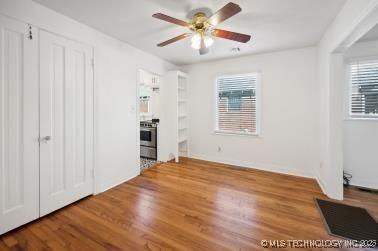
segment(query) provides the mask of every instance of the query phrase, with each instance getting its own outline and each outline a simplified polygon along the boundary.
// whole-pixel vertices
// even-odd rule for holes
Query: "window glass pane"
[[[219,77],[216,82],[217,86],[217,126],[216,130],[225,132],[238,133],[257,133],[257,127],[256,91],[257,81],[257,74],[247,74],[249,75],[229,76]]]
[[[378,117],[378,61],[360,61],[350,65],[350,114],[361,117]]]

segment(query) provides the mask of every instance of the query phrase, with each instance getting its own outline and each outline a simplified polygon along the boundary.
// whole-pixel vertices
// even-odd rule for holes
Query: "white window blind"
[[[350,64],[350,113],[351,116],[370,118],[368,117],[378,117],[378,60],[373,61],[362,61],[354,62]]]
[[[259,79],[257,74],[246,74],[244,75],[226,76],[218,77],[216,81],[216,131],[218,132],[244,134],[258,134],[258,90],[257,88]]]

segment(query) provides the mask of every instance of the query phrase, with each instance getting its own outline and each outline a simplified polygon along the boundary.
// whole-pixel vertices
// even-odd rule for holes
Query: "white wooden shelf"
[[[187,116],[188,110],[188,83],[187,81],[188,77],[185,73],[178,71],[170,71],[165,74],[165,81],[168,87],[167,90],[171,98],[167,102],[167,110],[169,125],[169,133],[173,136],[169,138],[172,140],[171,148],[169,150],[170,156],[174,156],[176,161],[178,161],[180,156],[189,156],[189,148],[188,139],[189,131],[187,122],[188,114]]]

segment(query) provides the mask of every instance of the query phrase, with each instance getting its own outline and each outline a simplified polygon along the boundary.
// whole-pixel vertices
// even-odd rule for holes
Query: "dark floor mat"
[[[349,239],[356,240],[378,240],[378,224],[372,216],[368,213],[367,209],[342,204],[324,200],[316,199],[316,202],[320,210],[328,229],[329,233],[336,236]]]

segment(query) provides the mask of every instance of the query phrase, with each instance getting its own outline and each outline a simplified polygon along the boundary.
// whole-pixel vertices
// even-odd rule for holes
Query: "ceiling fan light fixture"
[[[199,50],[201,47],[201,41],[203,38],[205,46],[207,48],[208,48],[212,46],[214,42],[214,40],[211,36],[207,35],[202,35],[199,33],[195,33],[197,34],[194,34],[191,40],[191,47],[194,49]]]
[[[198,33],[197,33],[193,35],[191,39],[191,47],[194,49],[199,50],[201,46],[201,40],[202,38],[200,34]]]
[[[214,39],[210,36],[205,36],[204,39],[205,47],[208,48],[212,46],[214,42]]]

